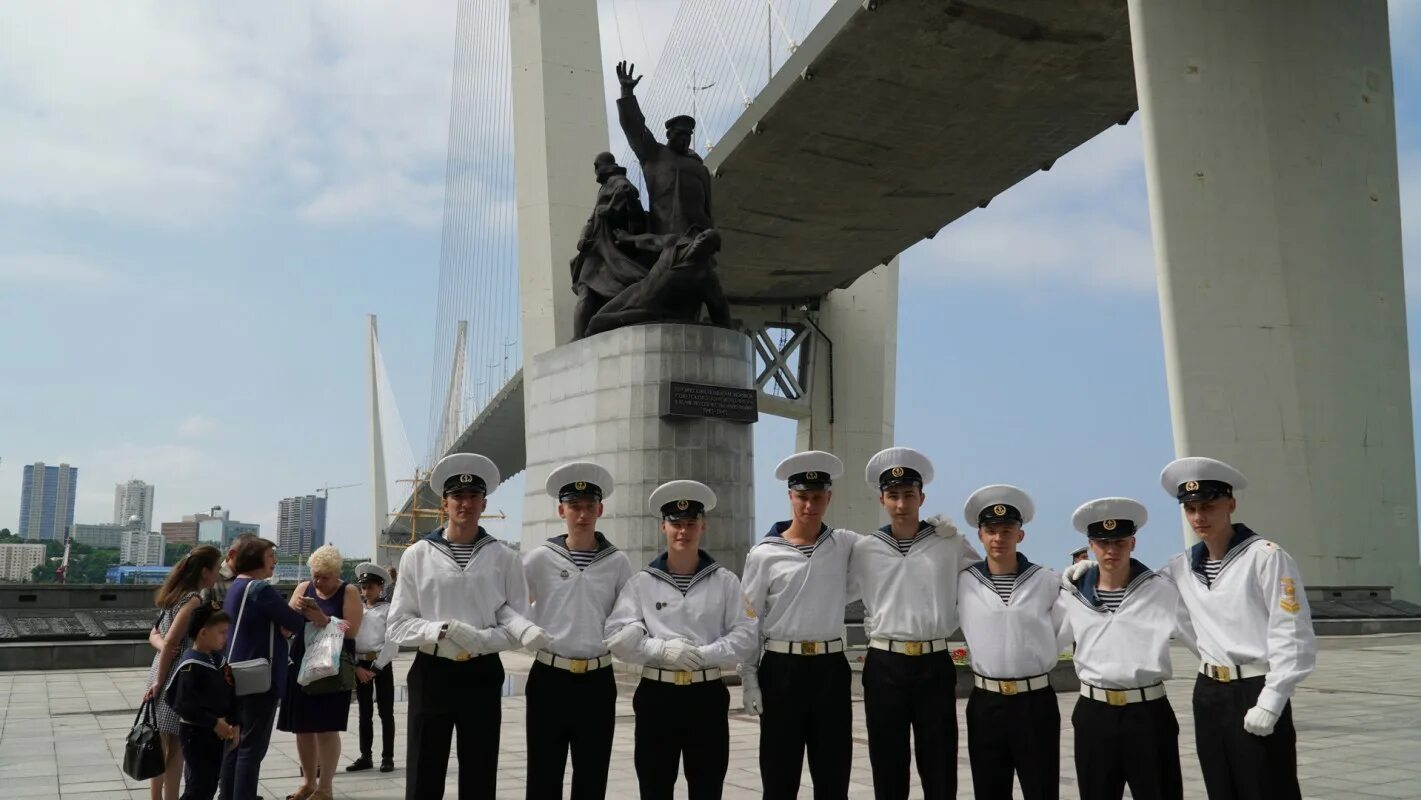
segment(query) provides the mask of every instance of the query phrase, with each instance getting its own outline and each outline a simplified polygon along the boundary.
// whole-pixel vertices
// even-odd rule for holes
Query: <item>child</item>
[[[201,605],[193,612],[189,632],[194,646],[183,654],[166,690],[165,699],[181,720],[179,738],[185,765],[185,787],[180,800],[211,800],[216,794],[225,746],[235,746],[239,739],[239,728],[227,720],[234,714],[235,694],[226,673],[221,655],[225,648],[230,619],[226,613],[209,605]]]
[[[364,603],[364,612],[356,639],[357,677],[356,697],[358,702],[360,757],[345,768],[348,773],[372,769],[373,725],[373,705],[377,705],[382,725],[382,757],[380,771],[388,773],[394,771],[393,750],[394,732],[393,697],[393,673],[390,663],[399,648],[386,637],[387,616],[390,606],[383,594],[388,583],[386,569],[372,563],[362,563],[356,567],[357,578]]]

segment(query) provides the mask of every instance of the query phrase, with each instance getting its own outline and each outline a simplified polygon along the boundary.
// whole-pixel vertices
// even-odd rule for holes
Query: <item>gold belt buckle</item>
[[[1127,705],[1127,692],[1119,690],[1105,690],[1107,705],[1114,706],[1122,706]]]
[[[818,655],[818,641],[807,641],[800,643],[801,650],[801,654],[806,655]]]
[[[1012,695],[1016,695],[1018,690],[1016,680],[1005,680],[999,682],[1001,694],[1010,696]]]
[[[904,654],[910,656],[919,656],[923,654],[923,642],[917,641],[904,642]]]
[[[677,671],[675,674],[674,684],[678,686],[687,686],[692,684],[692,672],[688,671]]]
[[[574,674],[582,674],[588,671],[589,660],[585,659],[569,659],[569,671]]]
[[[466,651],[461,651],[452,659],[457,662],[464,662],[472,659],[472,654]]]
[[[1225,666],[1218,666],[1213,668],[1215,673],[1215,679],[1221,682],[1226,683],[1231,681],[1230,667]]]

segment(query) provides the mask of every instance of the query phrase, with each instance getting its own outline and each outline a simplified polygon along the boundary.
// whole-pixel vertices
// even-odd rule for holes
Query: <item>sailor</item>
[[[1289,701],[1296,687],[1315,668],[1316,643],[1302,579],[1296,563],[1282,548],[1232,519],[1238,504],[1234,492],[1247,487],[1245,478],[1235,467],[1210,458],[1193,457],[1175,460],[1162,471],[1161,483],[1182,505],[1186,519],[1200,541],[1170,561],[1164,572],[1177,586],[1195,631],[1202,661],[1193,696],[1197,749],[1207,792],[1213,800],[1251,800],[1255,798],[1299,798],[1296,762],[1296,735]]]
[[[520,638],[495,616],[505,604],[524,618],[529,613],[527,587],[518,555],[478,525],[489,495],[499,486],[500,474],[489,458],[462,452],[444,457],[434,468],[430,485],[439,488],[448,524],[411,545],[402,555],[387,636],[398,645],[417,646],[419,651],[407,675],[409,695],[406,800],[436,800],[443,797],[452,735],[458,730],[458,795],[461,800],[495,797],[504,670],[497,653],[520,646],[536,647],[547,641],[544,631],[528,624]]]
[[[1078,563],[1089,559],[1090,552],[1089,547],[1082,546],[1072,551],[1071,556],[1071,564]]]
[[[1056,602],[1060,592],[1060,576],[1052,570],[1033,563],[1017,550],[1034,515],[1034,503],[1025,490],[1001,483],[980,488],[967,499],[963,513],[969,525],[976,527],[987,558],[966,568],[957,585],[957,598],[963,633],[966,637],[974,684],[966,708],[969,758],[977,800],[1010,800],[1014,772],[1025,800],[1054,800],[1058,797],[1060,717],[1055,693],[1050,686],[1049,673],[1058,661]]]
[[[1075,639],[1074,667],[1080,682],[1080,695],[1072,716],[1077,781],[1082,800],[1121,800],[1126,784],[1136,800],[1181,800],[1183,791],[1178,749],[1178,724],[1162,683],[1171,678],[1170,639],[1174,635],[1193,650],[1193,633],[1174,584],[1132,557],[1138,532],[1148,519],[1145,506],[1129,498],[1103,498],[1084,503],[1072,514],[1073,527],[1087,536],[1095,561],[1057,600],[1061,639]]]
[[[851,672],[845,655],[843,642],[849,560],[856,535],[850,531],[831,529],[823,521],[832,497],[832,480],[844,474],[841,459],[824,451],[807,451],[790,456],[777,465],[776,478],[787,483],[792,519],[775,523],[763,539],[749,550],[744,571],[744,586],[749,603],[760,622],[760,649],[740,666],[746,712],[761,716],[759,761],[764,798],[794,798],[798,795],[806,748],[815,798],[847,798],[852,758]]]
[[[393,750],[395,732],[394,705],[394,678],[391,663],[399,648],[387,635],[389,604],[383,595],[390,577],[384,567],[371,563],[363,563],[356,566],[357,583],[363,599],[364,609],[355,643],[357,685],[355,690],[359,711],[359,727],[360,757],[346,768],[347,773],[373,769],[373,716],[377,706],[382,728],[382,754],[380,772],[394,771]]]
[[[645,665],[632,702],[635,716],[634,761],[642,800],[670,800],[683,758],[689,800],[714,800],[721,795],[729,760],[728,691],[721,679],[721,665],[736,665],[755,656],[758,628],[738,578],[698,547],[706,528],[705,513],[715,507],[716,497],[710,488],[696,481],[678,480],[660,485],[649,497],[649,507],[661,517],[668,549],[626,583],[606,624],[607,646],[622,660]]]
[[[922,520],[923,487],[932,481],[933,465],[923,454],[908,447],[895,447],[881,451],[867,462],[865,481],[877,490],[891,523],[856,540],[850,562],[850,582],[862,590],[869,649],[862,673],[863,695],[875,797],[879,800],[902,800],[909,795],[910,729],[925,799],[954,798],[956,791],[957,731],[955,704],[955,671],[947,639],[959,628],[957,603],[959,572],[980,558],[945,515]]]
[[[604,510],[603,499],[613,493],[614,479],[606,469],[591,462],[572,462],[552,470],[545,484],[547,493],[557,501],[558,516],[565,522],[566,532],[549,539],[524,556],[524,569],[532,598],[531,620],[546,630],[551,642],[537,652],[526,685],[527,793],[529,800],[563,797],[563,778],[570,750],[573,769],[571,795],[574,800],[599,800],[605,796],[615,721],[616,688],[611,657],[603,640],[607,618],[633,571],[629,558],[596,529]]]

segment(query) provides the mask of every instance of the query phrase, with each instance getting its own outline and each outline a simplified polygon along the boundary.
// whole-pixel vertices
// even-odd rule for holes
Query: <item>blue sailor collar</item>
[[[784,535],[792,523],[788,521],[775,522],[760,543],[771,543],[791,547],[798,551],[798,546],[789,541]],[[831,536],[832,530],[827,524],[821,523],[820,530],[813,546],[815,550]]]
[[[1107,610],[1098,598],[1098,585],[1100,574],[1099,565],[1092,564],[1080,578],[1073,582],[1073,593],[1080,599],[1095,610],[1103,612]],[[1125,598],[1129,596],[1146,581],[1155,576],[1154,572],[1140,561],[1130,558],[1130,579],[1125,588]]]
[[[423,538],[426,541],[453,559],[454,555],[450,543],[445,537],[445,527],[440,527]],[[485,547],[497,541],[480,525],[472,544],[473,550],[470,559]]]
[[[189,647],[182,655],[178,661],[172,668],[164,688],[165,693],[169,691],[175,682],[179,673],[185,666],[194,665],[213,670],[220,670],[224,663],[221,653],[204,654]]]
[[[599,531],[594,533],[595,546],[594,550],[596,554],[588,563],[587,567],[616,552],[617,548]],[[567,533],[548,538],[543,545],[570,562],[575,563],[570,550],[566,547]]]
[[[1262,538],[1245,525],[1241,523],[1232,523],[1233,533],[1228,548],[1220,566],[1220,574],[1236,557],[1244,552],[1250,546]],[[1200,541],[1191,546],[1188,552],[1191,569],[1196,578],[1207,585],[1207,580],[1204,568],[1205,562],[1208,558],[1208,550],[1204,542]]]
[[[891,524],[883,526],[871,533],[876,536],[891,545],[896,549],[898,545],[898,539],[892,534]],[[932,533],[936,530],[936,526],[929,523],[925,520],[920,520],[918,529],[914,537],[911,541],[915,543],[919,540]]]
[[[1040,565],[1030,562],[1024,554],[1017,552],[1017,568],[1013,582],[1013,591],[1037,571],[1041,569]],[[984,560],[968,566],[965,571],[969,573],[985,586],[995,592],[995,588],[987,562]]]
[[[690,583],[683,594],[687,593],[700,581],[723,567],[715,559],[703,550],[698,550],[698,562]],[[680,590],[676,585],[669,570],[668,561],[668,553],[664,551],[649,564],[645,571],[655,577]]]

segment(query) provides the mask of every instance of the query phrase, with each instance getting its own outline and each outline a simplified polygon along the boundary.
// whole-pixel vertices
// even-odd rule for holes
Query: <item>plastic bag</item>
[[[305,650],[297,676],[297,683],[302,686],[307,686],[316,681],[340,675],[342,647],[347,626],[345,622],[333,616],[327,625],[319,628],[308,624],[305,628]]]

